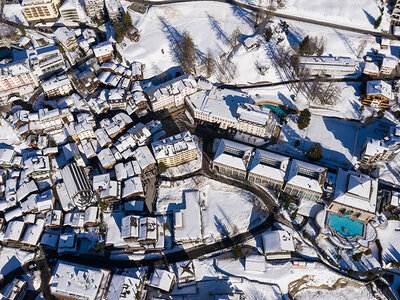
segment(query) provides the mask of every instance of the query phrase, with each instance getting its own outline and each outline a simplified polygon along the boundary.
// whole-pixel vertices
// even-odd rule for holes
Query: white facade
[[[348,57],[319,56],[301,56],[299,60],[299,67],[304,69],[308,71],[311,76],[325,75],[338,76],[345,76],[354,74],[356,70],[355,68],[355,64],[352,58]]]

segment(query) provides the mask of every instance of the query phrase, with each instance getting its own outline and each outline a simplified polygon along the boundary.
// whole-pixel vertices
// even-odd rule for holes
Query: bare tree
[[[195,46],[191,36],[190,35],[186,30],[182,35],[177,41],[176,46],[176,50],[178,62],[179,62],[183,69],[186,73],[195,73],[195,68],[197,59],[195,51]]]
[[[239,29],[240,28],[236,28],[232,33],[229,38],[229,42],[232,48],[232,49],[236,47],[238,43],[241,36],[241,33]]]
[[[367,44],[367,40],[365,39],[363,39],[360,43],[357,48],[357,54],[356,54],[358,58],[360,58],[364,51]]]
[[[210,50],[209,49],[204,58],[204,64],[206,71],[206,76],[207,78],[211,76],[215,71],[216,66],[216,62],[214,56]]]
[[[340,99],[341,94],[341,90],[339,86],[336,82],[330,81],[322,86],[320,95],[318,96],[320,104],[325,104],[332,105],[337,103]]]

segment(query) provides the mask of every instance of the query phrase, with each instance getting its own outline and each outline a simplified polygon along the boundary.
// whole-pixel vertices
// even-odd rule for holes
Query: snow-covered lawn
[[[15,248],[7,247],[3,247],[0,252],[0,277],[2,277],[21,266],[22,265],[34,259],[35,254],[32,252],[23,251]]]
[[[348,287],[335,289],[331,290],[323,289],[305,289],[296,294],[295,300],[305,300],[326,299],[331,299],[342,300],[355,299],[372,300],[376,299],[372,294],[368,288],[364,286],[360,287]]]
[[[213,299],[215,295],[231,295],[235,293],[243,294],[246,300],[278,300],[283,298],[278,287],[270,285],[253,282],[241,278],[229,277],[215,270],[213,266],[213,259],[195,260],[193,260],[196,280],[196,285],[185,287],[178,289],[176,284],[171,294],[174,299],[183,299],[178,296],[181,295],[187,295],[182,297],[195,300]]]
[[[184,191],[191,190],[200,190],[200,201],[205,203],[205,208],[202,212],[203,237],[208,239],[207,241],[211,242],[227,235],[247,230],[263,221],[268,215],[258,208],[260,200],[254,195],[247,191],[206,178],[202,176],[197,176],[192,178],[172,183],[171,188],[159,188],[156,209],[156,213],[164,213],[183,208],[182,196]]]
[[[399,261],[400,259],[400,239],[398,238],[399,232],[394,229],[400,228],[400,221],[392,220],[388,220],[388,226],[384,229],[377,228],[378,239],[379,239],[383,249],[382,257],[384,262],[392,260]]]
[[[376,119],[371,125],[365,126],[361,123],[357,121],[350,121],[333,118],[312,115],[309,126],[305,129],[299,130],[297,126],[296,116],[289,116],[287,124],[283,126],[280,137],[280,141],[276,144],[269,147],[268,149],[299,158],[304,158],[303,154],[315,143],[320,143],[323,149],[322,158],[318,163],[328,166],[337,166],[345,168],[350,168],[356,162],[365,143],[367,137],[382,139],[389,131],[389,126],[394,124],[386,120],[380,120]],[[300,145],[296,148],[293,146],[296,140],[300,140]]]
[[[123,50],[122,55],[130,61],[135,60],[146,64],[145,73],[146,78],[155,76],[178,64],[175,58],[175,53],[171,47],[182,35],[184,31],[188,31],[192,37],[196,48],[197,56],[201,58],[210,50],[214,56],[229,55],[231,48],[229,41],[231,34],[238,28],[245,37],[254,34],[253,23],[249,12],[241,8],[223,3],[213,2],[192,2],[169,5],[152,6],[145,15],[137,14],[133,16],[134,25],[142,32],[140,42],[129,45]],[[233,62],[238,63],[235,82],[253,82],[265,80],[269,77],[260,75],[256,69],[256,62],[262,62],[269,59],[262,46],[255,50],[247,52],[241,45],[233,58]]]
[[[4,5],[3,13],[3,17],[7,20],[15,22],[25,24],[23,25],[28,25],[28,21],[27,23],[25,16],[23,14],[20,4],[8,4]]]
[[[281,2],[285,4],[283,8],[278,9],[279,12],[296,16],[308,18],[324,22],[328,22],[367,29],[374,30],[373,25],[374,21],[380,14],[379,8],[381,1],[379,0],[345,0],[320,0],[316,1],[302,0],[285,0]],[[237,0],[247,4],[260,5],[264,7],[271,2],[268,0]],[[389,24],[389,18],[387,14],[386,3],[385,1],[385,11],[380,28],[387,29]]]
[[[257,281],[261,283],[265,283],[278,285],[284,294],[290,291],[294,291],[310,287],[317,287],[323,285],[332,286],[340,279],[346,279],[330,270],[322,264],[318,263],[307,263],[307,267],[295,267],[289,262],[278,264],[274,264],[266,263],[266,269],[264,272],[260,272],[244,269],[244,259],[237,260],[227,259],[217,259],[215,262],[217,270],[229,276],[229,275],[241,277],[251,280]],[[296,284],[296,280],[300,280]],[[362,285],[360,284],[354,283],[357,285]]]

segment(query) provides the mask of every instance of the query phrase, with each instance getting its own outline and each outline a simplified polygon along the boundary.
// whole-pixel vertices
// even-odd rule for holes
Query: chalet
[[[392,90],[392,86],[388,82],[380,80],[367,81],[367,87],[365,96],[361,99],[362,104],[370,106],[376,108],[386,108],[390,105],[394,98]]]

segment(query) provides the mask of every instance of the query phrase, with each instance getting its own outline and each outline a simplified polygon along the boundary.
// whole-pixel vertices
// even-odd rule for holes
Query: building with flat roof
[[[191,134],[187,131],[152,143],[152,149],[156,160],[158,164],[163,163],[167,167],[172,167],[197,159],[197,142]]]
[[[62,261],[58,261],[49,282],[50,292],[53,296],[59,299],[85,299],[89,300],[104,299],[106,298],[107,289],[111,278],[111,271],[103,269],[94,268]]]
[[[327,56],[300,56],[299,61],[299,68],[304,69],[309,72],[309,75],[314,76],[328,75],[335,76],[345,76],[354,74],[356,72],[355,65],[353,59],[349,57]]]
[[[24,15],[28,22],[45,20],[49,20],[53,19],[58,18],[59,14],[57,7],[61,1],[58,0],[23,0],[21,3],[22,11]]]
[[[65,0],[62,5],[59,9],[59,11],[63,20],[66,21],[75,21],[79,22],[80,20],[80,18],[78,10],[77,5],[79,5],[76,0]]]
[[[263,232],[262,237],[263,249],[267,259],[291,259],[291,254],[295,251],[294,246],[292,235],[288,232],[284,230],[274,230],[276,231]]]

